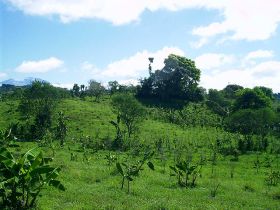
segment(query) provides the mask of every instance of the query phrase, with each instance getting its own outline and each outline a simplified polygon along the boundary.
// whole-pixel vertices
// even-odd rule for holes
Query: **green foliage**
[[[99,101],[101,96],[105,93],[105,89],[102,85],[102,84],[94,80],[90,80],[89,83],[88,91],[88,95],[91,96],[95,97],[95,101]]]
[[[194,61],[183,57],[172,54],[171,53],[165,61],[164,60],[165,65],[162,70],[156,70],[155,73],[151,73],[149,78],[144,79],[140,81],[141,87],[138,92],[139,97],[152,97],[159,98],[163,100],[178,99],[193,101],[201,101],[203,98],[203,90],[198,88],[198,83],[200,79],[200,71],[195,65]]]
[[[254,89],[245,88],[245,89],[238,91],[237,96],[237,98],[235,102],[234,107],[235,110],[244,109],[256,109],[265,108],[271,106],[271,99],[268,97],[259,89],[258,88]]]
[[[121,175],[122,176],[122,180],[121,189],[123,189],[125,180],[127,180],[128,194],[130,191],[130,182],[132,182],[135,178],[139,176],[140,171],[144,170],[143,169],[143,165],[147,162],[147,166],[152,170],[154,170],[154,166],[152,162],[149,160],[153,157],[154,153],[155,152],[149,152],[145,153],[143,158],[135,163],[130,163],[124,162],[120,163],[118,162],[116,163],[116,167],[118,171]]]
[[[176,165],[172,166],[170,166],[170,168],[172,172],[170,175],[171,176],[176,176],[177,178],[178,185],[184,187],[195,187],[196,185],[197,178],[200,174],[200,173],[202,166],[196,165],[191,165],[191,161],[189,160],[185,161],[179,161]],[[190,178],[191,176],[191,180],[189,183]]]
[[[275,170],[271,169],[269,173],[267,173],[267,175],[265,179],[265,180],[268,186],[269,185],[274,186],[278,185],[278,184],[280,181],[280,172],[279,170]]]
[[[221,126],[221,117],[220,117],[209,110],[205,105],[201,104],[190,103],[189,105],[185,106],[183,110],[179,112],[182,120],[181,125],[190,126],[208,126],[217,127]]]
[[[227,85],[222,91],[223,94],[225,98],[230,99],[236,99],[237,95],[237,93],[239,90],[243,90],[244,88],[242,86],[234,84],[230,85]]]
[[[218,115],[214,113],[205,105],[201,103],[189,103],[188,105],[184,106],[182,110],[166,109],[161,108],[153,109],[149,112],[150,116],[154,118],[154,119],[161,120],[168,123],[173,123],[179,125],[183,127],[194,127],[198,126],[207,127],[220,127],[222,124],[222,118]]]
[[[52,122],[52,114],[57,102],[60,97],[58,89],[49,84],[45,82],[35,81],[32,85],[25,89],[24,92],[23,97],[20,102],[19,106],[19,110],[22,115],[26,119],[27,123],[24,127],[20,129],[24,132],[19,133],[22,138],[33,138],[31,140],[38,139],[42,139],[48,129],[50,129]]]
[[[80,95],[80,86],[78,84],[74,84],[71,93],[72,91],[72,96],[75,97],[79,97]]]
[[[6,147],[13,145],[16,138],[13,133],[13,126],[10,126],[10,127],[4,130],[0,130],[0,145],[5,148]]]
[[[126,131],[128,135],[130,138],[132,134],[136,132],[139,124],[142,120],[144,116],[145,112],[144,108],[132,95],[128,94],[121,94],[114,96],[112,99],[112,104],[113,110],[117,115],[126,128]]]
[[[207,94],[207,99],[206,103],[207,105],[213,112],[222,116],[225,116],[229,114],[231,106],[231,102],[227,99],[225,97],[223,91],[219,91],[215,89],[209,89],[208,96]],[[231,93],[226,93],[229,94]]]
[[[2,200],[1,204],[2,208],[17,209],[28,209],[35,206],[38,197],[43,187],[47,185],[52,186],[60,190],[65,190],[65,188],[57,178],[59,176],[60,168],[52,167],[48,164],[52,159],[43,157],[42,152],[36,153],[37,152],[33,149],[24,154],[18,159],[13,156],[11,152],[4,148],[0,148],[0,153],[0,196]]]
[[[243,109],[235,112],[225,120],[225,124],[227,128],[228,129],[233,132],[239,132],[244,135],[247,139],[247,141],[251,141],[252,134],[253,135],[260,135],[262,138],[262,145],[260,145],[261,149],[266,149],[267,146],[265,142],[265,138],[271,130],[274,123],[275,117],[275,113],[269,108],[263,108],[261,109],[256,110],[250,109]],[[253,144],[246,149],[252,149]]]
[[[63,146],[64,145],[65,139],[67,135],[67,126],[66,122],[67,118],[65,116],[63,112],[59,112],[58,115],[58,121],[55,129],[56,133],[56,137],[60,142],[60,146]]]

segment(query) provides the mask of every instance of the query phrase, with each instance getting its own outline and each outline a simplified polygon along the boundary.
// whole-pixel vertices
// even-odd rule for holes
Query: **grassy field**
[[[63,110],[68,118],[68,135],[66,145],[62,148],[56,143],[54,160],[53,164],[62,167],[60,179],[67,189],[64,193],[51,188],[44,189],[38,201],[38,209],[253,209],[280,209],[280,186],[268,186],[264,181],[272,167],[279,170],[280,160],[279,156],[264,153],[260,154],[250,153],[238,156],[238,161],[232,161],[233,157],[229,156],[218,155],[216,164],[212,167],[210,146],[217,138],[224,139],[231,139],[238,138],[237,135],[226,133],[220,129],[212,128],[182,128],[176,125],[153,120],[149,118],[145,119],[131,144],[131,150],[127,152],[112,152],[120,161],[125,160],[132,162],[139,159],[142,154],[142,150],[138,155],[136,149],[140,142],[150,148],[157,150],[156,143],[160,138],[167,144],[165,153],[156,152],[153,160],[155,167],[155,171],[150,170],[146,165],[131,185],[131,192],[127,193],[126,187],[121,191],[121,176],[117,171],[114,163],[110,165],[104,157],[109,154],[108,150],[99,150],[89,149],[85,150],[90,161],[83,161],[84,152],[81,148],[80,139],[89,136],[99,145],[115,138],[115,128],[108,122],[116,118],[111,109],[108,97],[99,103],[90,100],[66,99],[59,103],[57,110]],[[185,156],[192,155],[194,164],[203,159],[201,174],[198,178],[196,187],[190,188],[178,187],[176,177],[171,177],[169,166],[174,164],[174,158],[178,155]],[[17,102],[0,102],[0,128],[5,128],[10,123],[18,119]],[[13,148],[15,153],[19,154],[33,147],[37,147],[37,143],[31,142],[22,142],[18,148]],[[254,166],[257,156],[262,163],[258,172]],[[50,148],[42,147],[45,155],[51,156],[53,152]],[[211,192],[218,184],[219,186],[215,197],[211,196]],[[75,160],[71,160],[71,153],[75,155]],[[272,160],[271,167],[266,165]],[[172,149],[167,149],[168,145]]]

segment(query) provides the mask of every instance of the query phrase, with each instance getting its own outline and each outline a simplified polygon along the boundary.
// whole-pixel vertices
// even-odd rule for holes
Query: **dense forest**
[[[34,81],[31,85],[20,87],[5,85],[0,86],[0,136],[1,146],[0,153],[0,205],[2,209],[27,209],[31,208],[50,209],[207,209],[211,206],[216,209],[278,209],[280,196],[280,93],[274,93],[271,88],[260,86],[248,88],[235,84],[229,84],[221,90],[211,89],[207,90],[199,85],[201,73],[193,60],[172,54],[166,58],[162,69],[153,71],[153,58],[149,58],[149,77],[139,79],[139,85],[122,85],[112,80],[105,85],[95,80],[89,80],[88,84],[75,84],[71,90],[55,87],[45,81]]]

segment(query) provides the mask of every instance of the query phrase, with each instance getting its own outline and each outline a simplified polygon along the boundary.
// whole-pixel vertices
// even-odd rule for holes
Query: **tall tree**
[[[144,79],[140,81],[141,87],[138,92],[138,96],[147,97],[151,96],[166,100],[173,99],[181,99],[185,100],[194,101],[201,100],[201,92],[198,88],[198,83],[200,79],[200,70],[195,66],[195,62],[191,60],[184,57],[172,54],[164,61],[165,65],[162,70],[156,70],[154,74],[150,72],[150,77]]]

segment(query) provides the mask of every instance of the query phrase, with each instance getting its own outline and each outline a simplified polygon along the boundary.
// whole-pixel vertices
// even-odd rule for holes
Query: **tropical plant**
[[[0,148],[0,196],[2,199],[1,206],[2,208],[17,209],[28,209],[35,206],[38,197],[44,187],[48,185],[56,188],[63,191],[66,189],[57,178],[59,176],[60,168],[58,167],[52,167],[48,164],[53,158],[47,158],[43,156],[42,152],[37,152],[36,149],[32,149],[25,153],[18,159],[15,158],[10,151],[5,148]]]
[[[130,191],[130,182],[132,182],[135,178],[139,176],[140,171],[143,170],[143,165],[147,162],[148,167],[152,170],[154,170],[154,166],[152,162],[150,160],[154,154],[154,152],[149,152],[145,153],[143,158],[135,163],[131,164],[132,163],[121,162],[123,163],[118,162],[116,163],[116,167],[118,171],[121,175],[122,176],[121,189],[125,188],[124,187],[125,180],[127,180],[127,186],[128,194]]]
[[[174,165],[175,166],[170,166],[170,168],[172,172],[170,175],[171,176],[176,176],[178,185],[184,187],[195,187],[196,185],[197,178],[200,174],[200,173],[202,166],[196,165],[191,165],[190,161],[181,161]],[[190,179],[190,183],[189,181]]]

